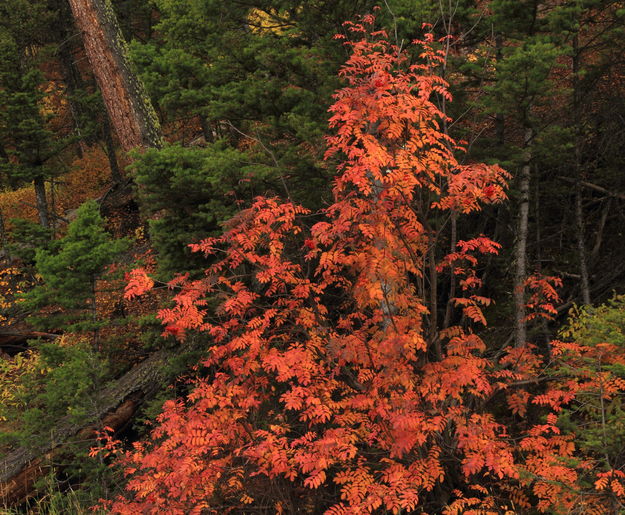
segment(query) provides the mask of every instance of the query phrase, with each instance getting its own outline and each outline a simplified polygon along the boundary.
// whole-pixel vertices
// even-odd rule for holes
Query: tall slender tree
[[[526,282],[528,278],[528,247],[532,173],[534,159],[537,152],[536,143],[545,121],[537,116],[537,111],[545,104],[554,89],[550,83],[551,73],[561,52],[549,34],[545,35],[545,27],[549,22],[551,5],[541,0],[493,0],[491,7],[493,11],[492,20],[498,34],[493,40],[496,69],[490,102],[492,111],[496,114],[495,121],[498,138],[502,138],[505,120],[501,120],[502,115],[508,118],[508,122],[520,135],[516,138],[518,157],[514,164],[516,169],[517,215],[514,241],[513,303],[515,331],[515,345],[522,348],[527,340],[526,305]],[[501,38],[507,43],[502,49]]]

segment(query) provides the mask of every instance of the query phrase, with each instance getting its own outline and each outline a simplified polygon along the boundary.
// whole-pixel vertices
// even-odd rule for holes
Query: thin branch
[[[612,192],[607,189],[592,183],[585,181],[579,181],[580,185],[585,187],[602,193],[608,196],[625,200],[625,194],[618,193]],[[575,184],[577,181],[568,177],[561,176],[557,176],[557,179],[561,180],[568,183]]]

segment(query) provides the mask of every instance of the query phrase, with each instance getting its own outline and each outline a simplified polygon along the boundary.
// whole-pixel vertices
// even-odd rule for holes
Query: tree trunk
[[[429,336],[430,342],[433,342],[434,350],[437,361],[442,361],[442,348],[440,340],[438,336],[438,290],[437,286],[438,280],[438,276],[436,268],[436,250],[435,245],[431,243],[429,247],[428,256],[428,260],[430,284],[430,298],[429,302],[430,308],[430,334]]]
[[[57,219],[56,212],[56,184],[54,178],[51,178],[49,182],[50,184],[50,191],[49,216],[50,220],[49,221],[50,227],[52,231],[52,239],[56,238]]]
[[[162,147],[162,136],[159,121],[143,85],[132,69],[127,53],[126,45],[110,0],[69,0],[75,22],[82,34],[86,51],[105,103],[111,123],[119,138],[123,150],[128,151],[134,148]]]
[[[75,424],[68,418],[61,419],[54,427],[50,428],[50,438],[43,439],[32,448],[21,447],[3,457],[0,461],[0,499],[3,505],[18,505],[35,492],[35,483],[49,471],[49,458],[63,451],[63,445],[71,439],[79,441],[94,439],[96,431],[107,425],[115,429],[120,428],[131,418],[142,399],[151,397],[161,386],[166,376],[165,365],[172,355],[166,351],[159,351],[132,369],[110,386],[100,392],[90,422],[84,427]]]
[[[583,304],[587,305],[591,304],[589,280],[585,243],[584,218],[582,204],[582,190],[580,182],[580,176],[578,173],[578,179],[575,190],[575,220],[577,245],[580,274],[580,284]]]
[[[530,185],[533,131],[530,127],[526,128],[524,145],[523,162],[520,173],[520,181],[519,188],[521,196],[519,207],[519,215],[517,229],[517,237],[515,249],[515,271],[513,296],[515,313],[515,345],[520,348],[526,344],[526,327],[525,282],[527,278],[526,262],[527,258],[526,254],[527,250]]]
[[[449,297],[446,306],[443,328],[447,328],[451,326],[451,322],[453,314],[454,304],[453,300],[456,296],[456,277],[453,271],[450,275]],[[452,210],[451,215],[450,253],[456,252],[458,239],[457,234],[457,213]]]
[[[583,199],[581,182],[583,179],[583,173],[581,159],[581,150],[582,138],[580,120],[581,115],[580,106],[579,69],[579,64],[580,54],[577,33],[573,39],[573,57],[572,61],[573,87],[573,112],[575,127],[575,152],[574,150],[575,162],[576,183],[575,192],[575,218],[576,234],[581,284],[580,284],[583,304],[587,305],[591,303],[589,281],[589,277],[585,244],[584,227],[584,217],[582,203]]]
[[[611,203],[611,197],[606,200],[603,206],[601,215],[598,227],[595,232],[595,242],[591,254],[591,261],[596,261],[599,255],[599,250],[600,252],[605,227],[608,217],[610,211]]]
[[[33,182],[35,191],[36,199],[36,205],[40,223],[41,226],[48,229],[50,225],[49,222],[48,208],[45,187],[45,179],[41,176],[36,178],[35,178]]]

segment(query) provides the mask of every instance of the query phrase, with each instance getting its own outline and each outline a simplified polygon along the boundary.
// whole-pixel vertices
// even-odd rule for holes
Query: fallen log
[[[16,449],[0,459],[0,505],[15,506],[24,502],[27,498],[35,493],[34,483],[46,474],[50,468],[48,464],[55,455],[63,452],[63,448],[74,439],[80,441],[96,438],[96,432],[107,426],[117,430],[123,427],[132,417],[143,400],[150,397],[159,389],[166,377],[165,365],[170,353],[165,351],[160,351],[153,354],[102,391],[95,403],[96,407],[90,417],[91,423],[87,425],[74,424],[69,417],[62,418],[50,432],[50,437],[31,447]]]
[[[63,452],[63,445],[54,450],[29,462],[18,474],[5,483],[0,484],[0,498],[5,505],[17,505],[28,499],[35,491],[34,486],[37,480],[46,475],[51,469],[50,463],[56,455]],[[109,427],[115,431],[119,430],[131,419],[139,404],[140,398],[127,400],[114,411],[105,417],[100,423],[85,428],[77,433],[76,441],[94,440],[102,427]]]
[[[0,331],[0,349],[12,356],[27,349],[28,348],[27,341],[37,339],[53,340],[57,339],[61,335],[34,331]]]

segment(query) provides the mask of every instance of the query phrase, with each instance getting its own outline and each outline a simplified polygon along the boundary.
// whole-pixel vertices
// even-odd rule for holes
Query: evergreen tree
[[[273,190],[285,193],[285,183],[290,195],[309,205],[317,205],[327,182],[327,171],[321,163],[323,147],[323,128],[328,119],[327,108],[331,103],[331,95],[338,83],[336,72],[344,53],[332,37],[341,30],[342,22],[370,8],[369,1],[304,2],[299,5],[277,0],[259,0],[244,4],[228,3],[212,0],[158,0],[159,20],[156,28],[157,38],[147,43],[132,42],[131,53],[152,98],[166,121],[195,119],[207,143],[224,138],[232,147],[244,147],[250,155],[250,160],[273,168]]]
[[[111,123],[116,132],[122,147],[126,151],[136,148],[160,148],[163,142],[160,124],[152,105],[144,90],[143,84],[134,72],[130,63],[126,43],[110,0],[69,0],[74,20],[83,38],[85,49],[103,97]]]
[[[200,270],[204,261],[189,250],[188,243],[220,232],[222,222],[233,216],[240,207],[240,201],[261,194],[271,184],[272,172],[271,167],[249,162],[249,154],[233,149],[221,141],[202,148],[187,148],[176,145],[166,146],[163,150],[150,149],[141,155],[137,155],[134,167],[144,213],[148,216],[151,241],[158,253],[160,270],[164,272]]]
[[[93,331],[97,336],[97,330],[104,322],[98,320],[96,308],[96,281],[105,269],[128,245],[127,240],[113,240],[104,228],[104,222],[99,213],[98,204],[94,201],[88,201],[78,209],[77,218],[69,225],[67,235],[56,243],[54,250],[38,250],[36,257],[36,269],[43,282],[25,294],[25,307],[32,309],[49,308],[55,311],[32,317],[33,322],[45,329],[60,328],[70,331]]]
[[[35,64],[27,59],[26,48],[20,48],[16,39],[9,31],[0,28],[0,103],[4,108],[0,113],[0,142],[5,154],[0,161],[5,182],[13,187],[32,182],[35,188],[40,224],[48,228],[50,215],[48,209],[45,188],[45,180],[54,174],[48,163],[66,143],[58,140],[48,126],[47,121],[48,115],[44,113],[43,106],[45,95],[43,88],[44,77]]]
[[[10,221],[12,228],[9,241],[6,247],[8,255],[19,258],[23,264],[27,266],[34,263],[37,249],[46,249],[53,245],[51,230],[29,220],[23,219],[11,219]]]

